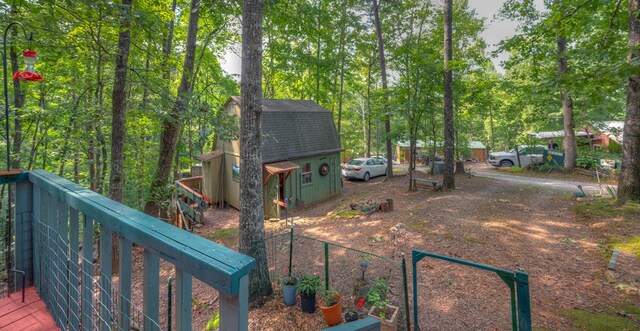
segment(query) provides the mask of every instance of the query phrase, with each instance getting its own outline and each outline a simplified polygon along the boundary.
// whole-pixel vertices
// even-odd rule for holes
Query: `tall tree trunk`
[[[452,4],[453,0],[445,0],[444,11],[444,66],[445,70],[444,77],[444,160],[443,189],[448,190],[455,189],[454,164],[454,120],[453,97],[453,74],[449,64],[452,59]]]
[[[623,150],[622,167],[618,185],[618,204],[623,204],[627,201],[636,201],[640,200],[640,71],[637,64],[634,64],[633,71],[628,80],[627,97],[627,108],[623,133]],[[640,0],[629,0],[629,26],[628,43],[629,49],[628,62],[631,63],[637,63],[640,53],[640,21],[639,17],[640,7]]]
[[[122,0],[122,4],[120,20],[120,30],[119,35],[118,50],[116,54],[114,84],[112,98],[112,122],[111,145],[111,160],[110,179],[109,194],[110,198],[118,202],[122,202],[123,194],[123,172],[124,150],[125,126],[126,96],[126,81],[130,41],[130,25],[129,12],[132,4],[132,0]]]
[[[191,82],[194,70],[195,57],[199,14],[200,0],[191,0],[190,9],[190,14],[187,37],[186,51],[183,66],[183,70],[180,84],[178,88],[176,100],[168,116],[163,121],[163,126],[160,138],[160,146],[159,157],[155,176],[151,185],[151,199],[145,204],[145,213],[155,216],[159,216],[161,211],[160,206],[161,201],[167,199],[168,197],[164,189],[168,183],[171,171],[173,158],[176,148],[180,125],[180,116],[186,111],[191,90]]]
[[[266,244],[264,240],[264,211],[263,200],[261,140],[262,86],[262,28],[263,0],[243,0],[242,52],[243,56],[241,68],[241,94],[242,100],[240,122],[240,175],[240,231],[239,246],[241,252],[254,258],[257,263],[257,267],[251,271],[249,278],[249,294],[250,300],[269,295],[273,292],[269,277],[266,252]]]
[[[383,112],[385,115],[385,129],[387,166],[386,177],[387,179],[393,176],[393,171],[391,135],[390,115],[388,111],[388,95],[387,86],[386,63],[384,49],[384,42],[383,40],[381,22],[379,12],[378,0],[373,0],[373,7],[374,19],[377,37],[381,71],[381,75],[383,94]]]
[[[373,59],[373,55],[369,60],[367,68],[367,125],[367,152],[366,156],[369,157],[371,156],[371,101],[370,103],[371,95],[371,72]]]
[[[342,108],[343,104],[344,78],[345,57],[344,50],[345,45],[346,22],[345,24],[347,4],[343,2],[343,7],[342,16],[340,22],[341,22],[339,44],[340,71],[339,72],[339,85],[338,108],[338,126],[337,128],[339,137],[341,133]]]
[[[565,155],[564,166],[564,170],[573,170],[576,163],[577,151],[574,127],[573,104],[572,99],[568,90],[563,88],[561,91],[561,97],[563,117],[564,129],[563,147]],[[558,54],[558,62],[559,74],[561,82],[568,72],[568,66],[566,56],[566,38],[563,36],[559,36],[557,40]]]
[[[130,41],[130,13],[132,0],[122,0],[118,49],[116,54],[114,84],[112,96],[112,122],[111,145],[111,166],[109,192],[110,198],[122,203],[123,195],[124,175],[123,171],[124,155],[125,123],[126,101],[126,81]],[[118,236],[114,234],[112,248],[112,271],[114,274],[119,273],[119,253]]]

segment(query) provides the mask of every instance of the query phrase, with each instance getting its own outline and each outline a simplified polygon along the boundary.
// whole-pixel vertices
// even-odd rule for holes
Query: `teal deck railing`
[[[178,330],[190,330],[192,325],[192,278],[198,279],[219,292],[220,330],[248,330],[248,274],[255,266],[255,261],[249,257],[151,217],[43,170],[34,170],[9,178],[2,178],[1,182],[16,182],[15,232],[15,269],[25,271],[27,281],[32,281],[59,327],[66,330],[94,330],[129,329],[159,330],[162,324],[159,319],[160,259],[175,266],[174,305],[173,327]],[[134,245],[143,249],[143,289],[141,325],[131,325],[138,318],[132,302],[132,253]],[[119,274],[112,275],[112,248],[114,237],[119,243]],[[99,259],[94,264],[94,242],[98,238]],[[15,280],[16,289],[23,285],[21,278]]]

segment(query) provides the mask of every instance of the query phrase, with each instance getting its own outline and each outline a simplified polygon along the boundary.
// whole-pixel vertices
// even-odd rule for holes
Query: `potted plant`
[[[381,331],[397,331],[398,327],[398,307],[389,305],[387,295],[390,287],[384,278],[378,278],[369,290],[367,294],[367,302],[372,306],[369,312],[369,316],[371,316],[380,319],[381,323]]]
[[[351,322],[357,320],[358,320],[358,313],[354,310],[350,309],[352,310],[348,310],[344,315],[345,322]]]
[[[356,302],[356,304],[357,310],[355,310],[351,309],[344,314],[344,320],[348,322],[352,322],[358,320],[362,314],[362,308],[364,305],[364,299],[361,298],[361,299]]]
[[[312,275],[305,275],[298,283],[297,291],[300,295],[301,301],[301,308],[303,312],[314,313],[316,309],[316,293],[321,284],[319,277]]]
[[[290,273],[282,279],[282,291],[285,305],[291,306],[295,305],[296,301],[296,292],[299,279],[298,277]]]
[[[332,289],[322,291],[322,298],[320,308],[323,313],[325,320],[329,326],[334,326],[340,324],[342,320],[342,308],[341,297],[339,293],[333,289]]]

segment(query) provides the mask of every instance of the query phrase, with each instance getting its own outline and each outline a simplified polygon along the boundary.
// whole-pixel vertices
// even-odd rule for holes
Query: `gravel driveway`
[[[528,177],[486,172],[482,171],[472,171],[470,173],[476,176],[490,178],[507,181],[518,184],[545,187],[558,191],[573,192],[580,190],[576,187],[580,184],[587,195],[596,195],[600,194],[609,195],[603,184],[602,188],[596,183],[584,182],[568,181],[555,179]],[[613,187],[618,188],[614,184]]]

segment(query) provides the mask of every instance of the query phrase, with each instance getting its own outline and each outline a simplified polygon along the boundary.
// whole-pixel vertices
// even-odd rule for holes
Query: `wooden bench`
[[[436,180],[420,178],[415,178],[414,176],[413,181],[413,187],[417,187],[416,188],[419,186],[429,187],[429,184],[431,184],[432,188],[435,191],[437,189],[438,183]]]

